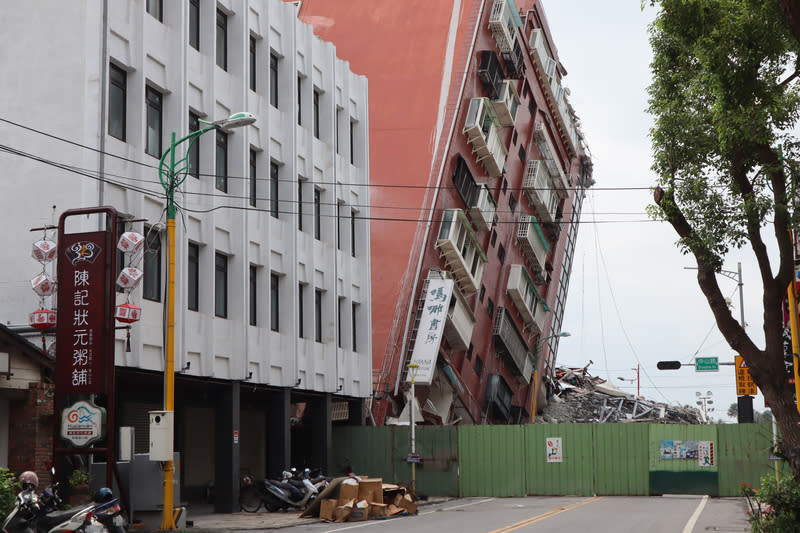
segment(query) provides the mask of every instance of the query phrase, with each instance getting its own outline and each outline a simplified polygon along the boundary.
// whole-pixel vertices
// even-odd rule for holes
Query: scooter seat
[[[47,531],[51,530],[57,525],[68,520],[73,516],[79,513],[85,509],[93,505],[94,504],[85,504],[87,505],[78,506],[65,510],[54,511],[40,517],[37,522],[39,529]]]

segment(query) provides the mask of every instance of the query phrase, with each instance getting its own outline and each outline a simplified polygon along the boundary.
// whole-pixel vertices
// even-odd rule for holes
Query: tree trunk
[[[800,42],[800,3],[796,0],[779,0],[781,8],[785,16],[792,33],[797,41]]]
[[[800,414],[798,414],[797,407],[792,398],[792,394],[780,389],[785,387],[778,388],[771,382],[759,387],[764,395],[767,405],[771,408],[773,415],[780,430],[779,448],[778,453],[791,465],[794,479],[800,479],[800,425]]]

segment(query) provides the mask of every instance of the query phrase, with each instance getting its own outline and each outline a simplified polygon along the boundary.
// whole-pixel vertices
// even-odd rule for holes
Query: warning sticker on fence
[[[563,461],[562,442],[562,438],[546,438],[546,458],[548,463],[560,463]]]

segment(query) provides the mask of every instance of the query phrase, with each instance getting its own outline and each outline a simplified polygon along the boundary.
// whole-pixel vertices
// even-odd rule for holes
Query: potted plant
[[[70,502],[71,505],[78,505],[90,502],[89,501],[89,485],[91,477],[88,471],[77,468],[71,472],[71,474],[68,480],[71,489]]]

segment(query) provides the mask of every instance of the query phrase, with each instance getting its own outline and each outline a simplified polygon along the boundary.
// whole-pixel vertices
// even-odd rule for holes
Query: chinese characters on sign
[[[714,441],[700,441],[698,444],[699,453],[698,462],[699,466],[704,467],[711,467],[715,466],[715,462]]]
[[[424,305],[420,318],[415,343],[410,362],[420,365],[415,376],[415,382],[419,384],[431,384],[436,366],[436,362],[453,289],[454,280],[446,279],[429,279]],[[406,380],[410,381],[410,374]]]
[[[69,355],[57,358],[56,379],[60,394],[105,393],[105,382],[104,325],[106,309],[106,260],[104,248],[105,232],[63,235],[64,243],[58,265],[58,297],[59,305],[57,339],[57,353]]]
[[[548,463],[560,463],[563,461],[562,444],[562,438],[546,438],[546,459]]]
[[[735,358],[736,380],[737,395],[740,396],[750,395],[752,396],[757,395],[757,387],[753,381],[746,364],[741,356],[737,355]]]

